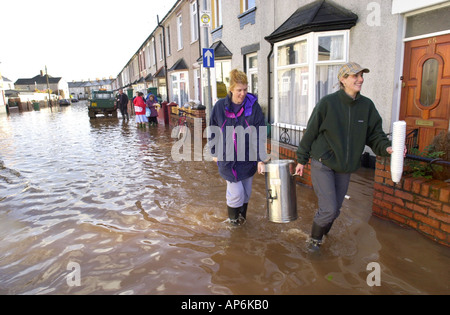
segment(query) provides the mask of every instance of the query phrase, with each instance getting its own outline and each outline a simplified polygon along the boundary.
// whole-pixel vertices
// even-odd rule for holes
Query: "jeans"
[[[313,187],[318,199],[318,204],[319,208],[314,218],[314,222],[320,226],[324,227],[333,222],[339,215],[342,204],[348,189],[351,173],[338,173],[334,171],[320,162],[313,159],[311,159],[311,175]]]

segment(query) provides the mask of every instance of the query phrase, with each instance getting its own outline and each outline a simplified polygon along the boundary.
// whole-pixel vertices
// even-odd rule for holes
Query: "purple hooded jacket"
[[[209,130],[213,132],[221,128],[219,134],[212,133],[209,139],[209,146],[211,151],[211,155],[218,158],[219,174],[226,180],[232,182],[238,182],[253,176],[257,170],[257,163],[265,159],[266,155],[265,141],[266,127],[264,115],[255,95],[248,93],[244,101],[241,105],[236,105],[232,104],[230,94],[225,98],[218,101],[213,108],[210,119],[210,126],[215,126],[220,128],[212,128]],[[222,136],[222,141],[216,138]],[[236,112],[234,105],[238,107]],[[264,135],[259,131],[264,131]],[[260,139],[264,142],[260,144]],[[217,147],[221,144],[221,148]]]

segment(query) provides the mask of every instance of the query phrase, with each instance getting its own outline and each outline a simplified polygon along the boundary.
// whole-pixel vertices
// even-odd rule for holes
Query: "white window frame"
[[[180,90],[181,83],[184,82],[185,84],[187,96],[187,101],[191,100],[190,99],[189,77],[189,72],[187,71],[179,71],[175,72],[170,73],[171,88],[175,83],[177,85],[176,89],[178,92],[177,96],[178,98],[177,102],[180,102],[181,98]],[[173,92],[172,98],[175,100],[175,93]],[[184,78],[182,81],[181,77],[181,74],[183,74]],[[179,105],[183,105],[185,104],[176,103]],[[173,87],[171,90],[174,91]],[[175,76],[175,81],[174,79]]]
[[[150,69],[151,67],[151,54],[150,49],[151,51],[150,42],[148,42],[145,49],[146,52],[145,57],[146,61],[147,69]]]
[[[202,102],[202,98],[201,87],[202,86],[201,81],[201,69],[199,66],[198,68],[194,68],[194,94],[195,100]]]
[[[211,82],[211,92],[212,104],[215,104],[219,100],[217,92],[217,72],[225,68],[222,74],[225,74],[225,79],[229,79],[229,74],[232,68],[232,59],[226,59],[224,60],[215,60],[215,68],[210,68]],[[201,77],[202,87],[202,99],[206,101],[207,94],[206,96],[205,90],[208,85],[207,76],[207,69],[202,67]],[[226,86],[227,92],[229,88],[229,80],[225,80],[227,82],[224,82]]]
[[[274,114],[274,125],[289,129],[298,130],[306,129],[306,125],[291,125],[279,121],[279,102],[278,71],[286,69],[293,69],[308,66],[308,90],[307,117],[310,117],[313,110],[316,104],[316,67],[320,65],[339,65],[348,62],[349,48],[349,30],[342,30],[340,31],[318,32],[313,32],[297,37],[276,43],[274,46],[275,55],[274,62]],[[318,61],[318,49],[319,37],[332,36],[336,36],[339,35],[344,35],[344,46],[343,59],[331,61]],[[278,47],[293,43],[307,40],[307,61],[304,63],[282,66],[278,66]]]
[[[251,7],[249,9],[248,4],[248,0],[241,0],[242,2],[243,13],[244,12],[249,11],[247,10],[254,8],[252,7],[256,7],[256,0],[255,0],[255,4]]]
[[[151,62],[152,66],[155,66],[156,64],[156,58],[155,43],[155,39],[156,38],[152,37],[151,42]]]
[[[182,49],[183,49],[183,33],[182,35],[183,29],[183,23],[182,14],[179,14],[177,17],[177,35],[178,51]]]
[[[172,55],[171,48],[171,31],[170,33],[171,29],[169,24],[166,29],[167,45],[167,56],[171,56]]]
[[[162,33],[160,33],[159,36],[159,49],[160,57],[159,61],[162,61],[164,58],[163,50],[164,48],[164,42]]]
[[[199,16],[198,12],[197,3],[198,2],[194,1],[190,4],[191,26],[191,44],[195,42],[199,39],[199,33],[198,22]]]
[[[251,53],[246,55],[247,74],[249,86],[250,89],[253,86],[252,81],[252,75],[256,74],[258,77],[258,69],[259,63],[258,66],[255,68],[250,68],[250,58],[256,57],[257,58],[258,58],[258,54],[255,52],[256,53]],[[255,94],[255,90],[254,92],[252,89],[248,92]]]
[[[215,6],[215,28],[220,28],[218,27],[222,26],[223,21],[222,16],[223,18],[222,11],[223,6],[222,4],[222,0],[214,0]]]

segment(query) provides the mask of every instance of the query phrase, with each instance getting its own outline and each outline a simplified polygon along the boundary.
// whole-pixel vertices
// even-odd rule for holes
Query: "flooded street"
[[[129,123],[111,118],[90,119],[84,102],[65,107],[0,116],[0,294],[299,294],[450,294],[450,250],[427,239],[418,233],[371,216],[373,170],[362,169],[352,176],[351,185],[340,216],[324,243],[321,255],[311,257],[306,250],[306,242],[316,207],[316,198],[312,189],[297,184],[298,220],[287,224],[270,223],[266,217],[264,175],[255,175],[246,225],[236,228],[230,227],[227,221],[225,194],[226,184],[219,176],[216,165],[211,162],[175,162],[171,157],[172,140],[170,127],[161,126],[143,129],[136,128],[133,116]],[[367,281],[372,270],[368,265],[373,262],[380,266],[380,286],[370,286]]]

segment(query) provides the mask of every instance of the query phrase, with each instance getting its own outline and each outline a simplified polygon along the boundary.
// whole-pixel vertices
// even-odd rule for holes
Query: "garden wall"
[[[376,157],[375,170],[372,214],[383,219],[389,220],[405,227],[410,227],[415,229],[421,233],[437,242],[446,246],[450,246],[450,183],[438,180],[432,180],[421,178],[415,178],[411,176],[403,176],[399,184],[394,184],[391,179],[390,168],[390,158]],[[271,152],[272,147],[279,146],[279,159],[290,159],[296,161],[296,147],[279,143],[269,141],[268,146],[268,152]],[[310,174],[310,162],[305,167],[303,177],[296,177],[297,181],[308,186],[312,186]]]
[[[395,222],[400,225],[411,227],[428,237],[443,245],[450,246],[450,184],[443,181],[420,178],[415,178],[411,176],[403,176],[399,184],[394,184],[391,179],[390,168],[390,158],[377,157],[374,182],[373,203],[372,211],[375,216]]]

